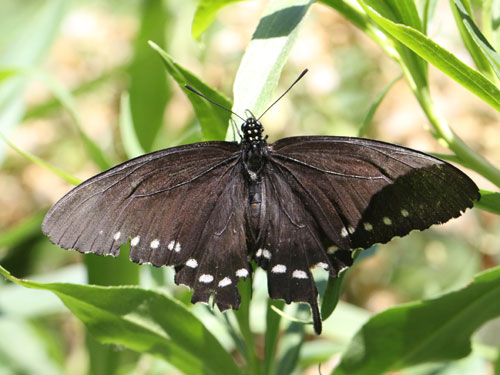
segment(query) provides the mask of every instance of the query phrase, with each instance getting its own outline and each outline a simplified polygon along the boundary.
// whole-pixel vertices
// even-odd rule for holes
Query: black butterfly
[[[376,243],[385,243],[395,236],[403,236],[415,229],[421,230],[458,216],[480,198],[477,185],[461,171],[440,159],[408,148],[369,139],[326,136],[309,136],[285,138],[268,145],[263,135],[263,128],[258,119],[251,115],[242,123],[240,143],[219,141],[195,143],[150,153],[125,162],[93,177],[73,189],[54,205],[45,218],[42,229],[52,242],[64,248],[86,253],[117,256],[121,245],[130,240],[130,257],[133,262],[175,266],[175,282],[194,288],[192,302],[208,302],[211,293],[221,311],[229,308],[238,309],[241,300],[236,286],[239,279],[252,276],[251,259],[267,271],[269,296],[289,302],[305,302],[311,306],[315,331],[321,333],[321,319],[317,300],[318,292],[310,270],[315,267],[324,268],[333,277],[352,264],[351,251],[357,248],[367,248]]]

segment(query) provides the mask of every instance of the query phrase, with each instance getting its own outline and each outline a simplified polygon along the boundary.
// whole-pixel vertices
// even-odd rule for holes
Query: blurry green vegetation
[[[259,2],[146,0],[106,1],[3,0],[0,5],[0,132],[26,156],[21,156],[0,141],[2,164],[0,175],[0,273],[0,333],[0,374],[201,374],[289,374],[316,373],[321,362],[321,373],[378,374],[397,370],[402,374],[481,374],[500,373],[500,327],[489,320],[499,316],[500,210],[500,172],[493,165],[499,163],[500,57],[499,0],[478,1],[454,0],[441,4],[435,1],[322,0],[320,5],[304,0]],[[185,82],[239,113],[248,108],[258,114],[307,66],[311,73],[262,120],[271,139],[302,134],[364,135],[434,150],[472,171],[485,199],[461,218],[445,226],[417,233],[362,252],[341,282],[316,273],[325,319],[323,336],[314,336],[307,306],[268,300],[265,273],[257,269],[254,280],[239,285],[243,303],[239,311],[222,313],[202,305],[191,305],[189,290],[173,284],[173,269],[138,266],[128,261],[126,245],[118,259],[76,254],[51,245],[39,229],[44,213],[74,182],[140,153],[174,145],[210,139],[234,139],[228,114],[182,89]],[[442,26],[454,21],[453,37],[444,44]],[[426,125],[434,139],[422,130]]]

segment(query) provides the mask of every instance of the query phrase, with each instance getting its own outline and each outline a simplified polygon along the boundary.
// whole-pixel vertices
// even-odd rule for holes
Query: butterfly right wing
[[[236,287],[239,277],[249,276],[250,272],[244,235],[244,217],[245,187],[239,164],[240,153],[238,144],[226,142],[205,142],[191,145],[176,147],[141,156],[110,169],[84,182],[72,190],[56,203],[46,216],[42,226],[43,232],[49,236],[52,242],[66,249],[74,249],[80,252],[117,256],[121,245],[130,240],[131,247],[130,259],[138,263],[151,263],[156,266],[173,265],[177,269],[176,281],[194,288],[193,301],[207,301],[211,293],[216,292],[215,301],[223,309],[229,306],[238,307],[239,297]],[[230,261],[226,267],[221,267],[225,261]]]

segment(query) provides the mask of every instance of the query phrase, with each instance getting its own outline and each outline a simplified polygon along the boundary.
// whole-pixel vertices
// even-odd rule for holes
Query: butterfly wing
[[[272,146],[272,161],[286,174],[293,185],[295,191],[306,204],[332,245],[342,249],[366,248],[376,243],[385,243],[395,236],[403,236],[415,229],[423,230],[434,224],[442,223],[458,216],[480,198],[478,188],[470,178],[452,165],[430,155],[392,144],[366,139],[342,137],[295,137],[280,140]]]
[[[316,332],[321,332],[321,320],[317,303],[317,291],[309,269],[315,265],[329,270],[331,276],[336,276],[341,269],[352,264],[350,250],[357,248],[366,248],[376,243],[385,243],[395,236],[404,236],[414,229],[424,229],[433,224],[441,223],[458,216],[480,198],[476,185],[463,173],[449,164],[431,156],[399,146],[365,139],[337,137],[295,137],[280,140],[270,146],[269,159],[264,172],[266,211],[261,248],[257,253],[257,260],[268,272],[268,288],[271,297],[284,299],[288,303],[294,301],[306,302],[311,305]]]
[[[84,182],[65,195],[46,215],[41,229],[54,243],[64,248],[102,255],[118,255],[120,246],[130,239],[130,259],[139,263],[151,263],[156,266],[173,265],[177,270],[176,281],[194,288],[193,301],[207,301],[211,293],[215,292],[215,301],[222,309],[239,306],[239,297],[236,287],[238,278],[249,276],[249,270],[244,232],[244,205],[246,194],[244,182],[241,173],[239,145],[227,142],[205,142],[191,145],[176,147],[141,156],[114,167]]]

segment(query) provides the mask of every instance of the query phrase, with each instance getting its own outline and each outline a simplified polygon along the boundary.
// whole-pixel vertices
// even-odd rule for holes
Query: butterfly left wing
[[[214,300],[222,310],[230,306],[237,308],[240,302],[236,286],[239,277],[248,277],[250,272],[244,235],[244,205],[246,199],[244,182],[239,169],[239,145],[227,142],[205,142],[162,150],[127,161],[84,182],[72,190],[56,203],[46,216],[41,229],[54,243],[64,248],[102,255],[118,255],[120,246],[130,239],[130,259],[139,263],[151,263],[156,266],[169,265],[175,266],[177,271],[176,282],[185,284],[194,289],[193,302],[199,301],[208,302],[210,294],[215,293]]]

